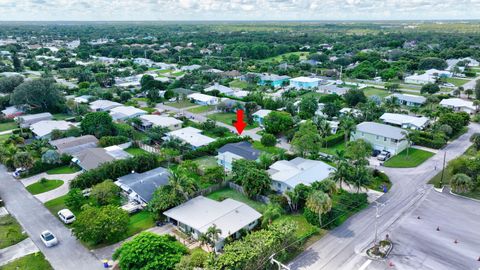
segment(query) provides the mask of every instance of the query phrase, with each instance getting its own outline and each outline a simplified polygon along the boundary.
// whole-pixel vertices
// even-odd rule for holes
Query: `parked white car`
[[[377,157],[378,160],[380,161],[384,161],[388,160],[391,156],[391,153],[388,151],[384,150],[383,149]]]
[[[26,171],[26,169],[21,167],[22,168],[16,168],[16,169],[12,174],[13,177],[15,178],[19,178],[22,172]]]
[[[121,206],[120,208],[125,211],[131,214],[135,213],[143,209],[143,206],[137,202],[133,201],[131,201],[126,204]]]
[[[58,240],[53,233],[49,232],[51,231],[45,230],[47,231],[43,231],[40,236],[43,243],[44,243],[46,247],[52,247],[58,244]]]
[[[70,224],[74,222],[76,219],[75,215],[68,209],[61,209],[57,214],[60,219],[66,224]]]

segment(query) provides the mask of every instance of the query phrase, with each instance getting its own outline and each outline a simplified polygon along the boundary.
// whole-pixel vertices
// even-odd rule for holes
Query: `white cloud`
[[[352,20],[385,19],[471,19],[480,18],[480,0],[445,0],[441,1],[431,0],[135,0],[24,0],[20,1],[10,0],[0,0],[0,20],[156,20],[160,19],[167,20],[284,20],[292,19],[323,20],[348,19]]]

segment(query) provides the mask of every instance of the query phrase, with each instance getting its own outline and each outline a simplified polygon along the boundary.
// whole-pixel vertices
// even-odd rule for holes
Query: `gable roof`
[[[465,100],[458,98],[450,98],[448,99],[442,99],[440,103],[440,105],[451,107],[467,108],[472,110],[476,110],[476,106],[474,106],[472,101]]]
[[[121,106],[122,106],[122,104],[108,100],[97,100],[90,103],[90,108],[95,111],[100,110],[109,110],[116,107]]]
[[[40,121],[30,125],[31,130],[35,135],[39,137],[43,137],[48,135],[55,129],[63,131],[67,130],[72,127],[77,126],[73,123],[62,120],[57,121],[55,120],[43,120],[41,121]]]
[[[168,127],[174,125],[182,124],[183,123],[182,121],[172,117],[157,115],[141,115],[139,118],[142,120],[152,124],[154,126]]]
[[[250,143],[246,141],[242,141],[240,142],[227,144],[217,150],[218,153],[222,153],[229,152],[244,158],[244,159],[251,160],[257,160],[259,157],[261,153],[262,152],[258,150],[253,148],[251,143]]]
[[[385,113],[379,118],[382,120],[387,123],[398,125],[400,125],[409,124],[414,126],[420,128],[424,127],[429,121],[430,120],[426,117],[418,117],[404,114],[390,113]]]
[[[218,90],[220,93],[225,94],[230,94],[234,92],[234,90],[229,87],[221,85],[222,84],[215,83],[215,84],[209,87],[204,89],[205,92],[209,92],[214,90]]]
[[[202,134],[200,133],[203,131],[192,127],[187,127],[185,128],[184,128],[173,131],[166,133],[166,136],[169,137],[177,138],[195,147],[198,147],[206,145],[216,140],[214,139],[209,137]]]
[[[98,139],[92,135],[85,135],[78,137],[69,137],[50,141],[51,145],[57,148],[57,151],[61,154],[66,153],[72,155],[81,151],[88,148],[93,148],[97,147]]]
[[[107,155],[107,151],[103,148],[89,148],[81,151],[76,154],[75,157],[79,162],[79,165],[85,170],[95,169],[96,168],[102,164],[108,162],[115,160],[115,158],[108,154]]]
[[[359,124],[358,124],[356,128],[356,131],[358,131],[371,134],[378,135],[389,138],[399,140],[403,139],[405,137],[404,132],[406,131],[400,128],[388,125],[374,122],[363,122]]]
[[[394,94],[388,96],[385,98],[389,99],[393,97],[395,97],[399,100],[402,100],[408,102],[422,104],[426,102],[426,98],[422,96],[407,94],[394,93]]]
[[[272,110],[262,109],[259,110],[252,114],[252,116],[255,116],[263,118],[267,116],[268,114],[272,112]]]
[[[155,190],[159,187],[168,184],[168,181],[170,174],[168,170],[162,167],[160,167],[141,173],[137,173],[135,172],[118,178],[118,179],[115,183],[123,188],[123,187],[131,189],[133,191],[141,197],[143,201],[148,202],[150,201],[152,197]]]

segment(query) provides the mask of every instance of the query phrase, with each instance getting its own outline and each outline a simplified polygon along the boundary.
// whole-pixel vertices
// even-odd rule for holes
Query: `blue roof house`
[[[285,75],[282,76],[274,74],[262,74],[259,79],[258,85],[264,85],[276,87],[281,87],[284,83],[289,81],[290,77]]]

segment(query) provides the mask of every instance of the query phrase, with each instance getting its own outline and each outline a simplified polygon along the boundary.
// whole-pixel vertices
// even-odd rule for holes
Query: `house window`
[[[387,139],[388,138],[384,137],[384,141],[387,141]]]
[[[377,134],[376,139],[377,140],[379,140],[379,136]]]

